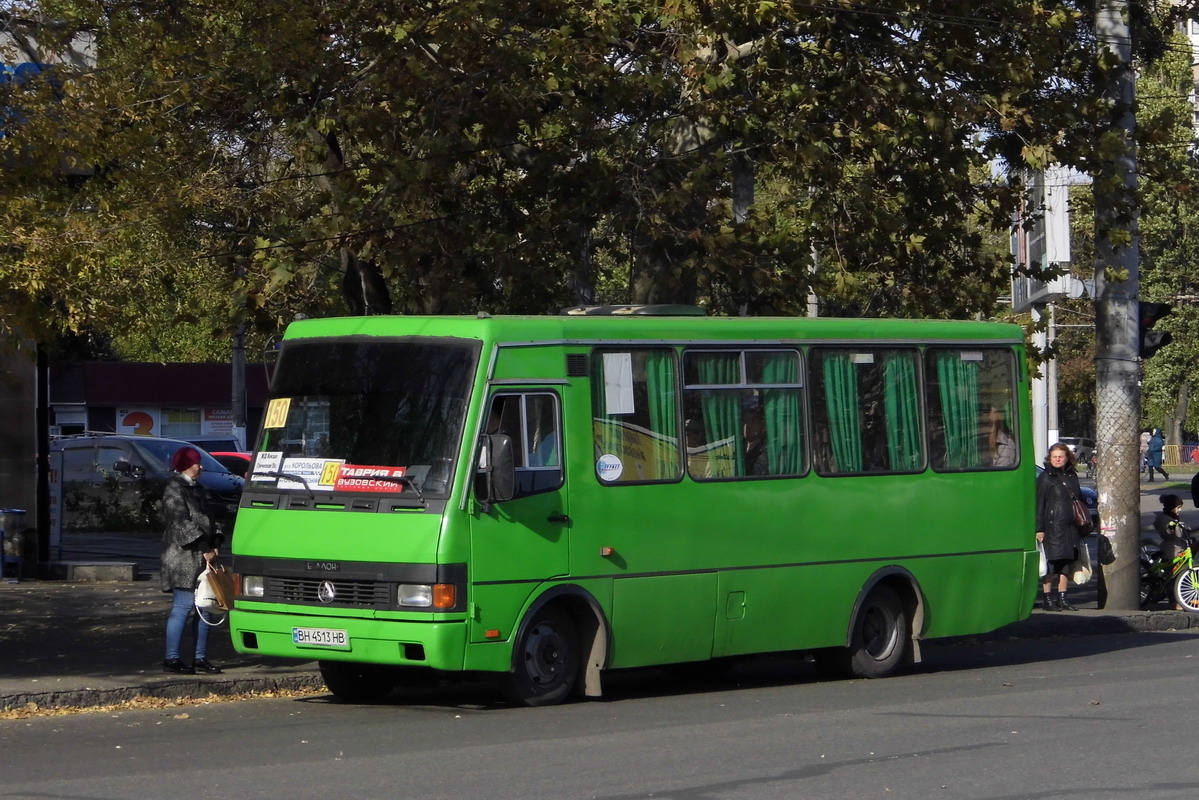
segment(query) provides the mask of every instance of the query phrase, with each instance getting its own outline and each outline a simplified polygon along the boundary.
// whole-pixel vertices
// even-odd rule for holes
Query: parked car
[[[209,454],[224,466],[232,473],[244,478],[249,469],[252,458],[252,454],[247,452],[233,451],[209,452]]]
[[[1080,437],[1062,437],[1058,440],[1063,444],[1067,445],[1075,455],[1076,460],[1082,469],[1091,458],[1096,446],[1093,439]]]
[[[62,452],[61,478],[62,482],[64,527],[77,530],[102,530],[115,531],[160,530],[159,505],[164,487],[171,476],[170,459],[179,448],[190,445],[187,441],[146,436],[98,433],[57,437],[51,441],[51,450]],[[214,519],[228,536],[231,532],[245,481],[201,449],[200,486],[205,490],[207,505]]]
[[[219,452],[241,451],[242,445],[234,438],[230,436],[198,436],[188,438],[186,441],[210,453]]]
[[[1094,487],[1079,484],[1082,496],[1082,500],[1090,512],[1093,524],[1093,530],[1098,531],[1099,525],[1098,492]],[[1042,466],[1036,465],[1036,475],[1039,477],[1044,470]]]

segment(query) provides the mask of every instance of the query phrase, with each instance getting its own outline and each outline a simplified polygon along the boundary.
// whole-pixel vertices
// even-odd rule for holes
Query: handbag
[[[1068,573],[1072,582],[1077,585],[1082,585],[1088,582],[1092,575],[1092,568],[1089,551],[1086,543],[1080,542],[1076,549],[1077,556],[1075,560],[1071,562],[1068,568]]]
[[[233,586],[233,577],[220,563],[209,563],[198,578],[195,593],[195,604],[200,620],[210,625],[219,625],[224,619],[227,612],[232,608]]]
[[[1115,550],[1110,537],[1106,535],[1100,535],[1098,538],[1098,557],[1100,564],[1105,566],[1113,563],[1116,559]]]
[[[1093,531],[1093,522],[1089,511],[1084,503],[1080,500],[1075,498],[1072,503],[1073,521],[1078,530],[1080,536],[1085,536],[1089,534]]]

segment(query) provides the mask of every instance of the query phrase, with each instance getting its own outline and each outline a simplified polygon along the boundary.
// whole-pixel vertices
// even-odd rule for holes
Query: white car
[[[1090,459],[1095,449],[1095,443],[1093,439],[1076,437],[1062,437],[1058,440],[1069,447],[1074,454],[1078,464],[1085,465]]]

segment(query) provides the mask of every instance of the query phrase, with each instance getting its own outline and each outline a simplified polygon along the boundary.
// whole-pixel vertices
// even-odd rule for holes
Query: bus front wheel
[[[394,671],[385,666],[350,662],[320,661],[318,664],[322,678],[330,692],[341,702],[354,704],[377,703],[385,699],[395,686]]]
[[[580,661],[578,632],[571,618],[561,609],[550,607],[540,610],[524,629],[515,647],[513,669],[507,677],[506,694],[515,703],[530,706],[545,706],[560,703],[570,694],[577,677]]]

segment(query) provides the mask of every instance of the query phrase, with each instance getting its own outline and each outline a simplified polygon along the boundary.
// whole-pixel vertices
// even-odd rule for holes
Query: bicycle
[[[1142,608],[1154,603],[1172,599],[1188,611],[1199,611],[1199,567],[1195,566],[1192,552],[1196,547],[1196,541],[1187,535],[1188,547],[1179,555],[1167,562],[1159,551],[1144,544],[1141,549],[1140,602]]]

